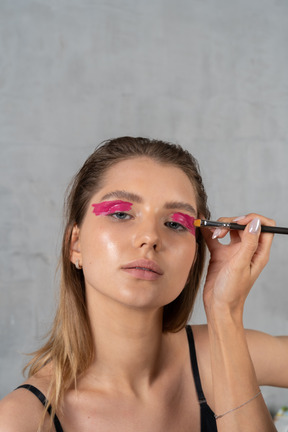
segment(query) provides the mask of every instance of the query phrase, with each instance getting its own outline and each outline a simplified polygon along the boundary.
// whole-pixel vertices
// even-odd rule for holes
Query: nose
[[[141,223],[134,237],[134,246],[137,248],[142,248],[142,249],[146,248],[147,250],[152,249],[155,251],[159,251],[162,246],[162,242],[158,227],[155,222],[147,221],[142,223]]]

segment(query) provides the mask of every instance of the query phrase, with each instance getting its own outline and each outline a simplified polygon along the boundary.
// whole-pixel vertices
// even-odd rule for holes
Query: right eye
[[[109,214],[109,216],[115,218],[113,219],[122,220],[129,220],[133,217],[129,214],[124,212],[117,212]]]

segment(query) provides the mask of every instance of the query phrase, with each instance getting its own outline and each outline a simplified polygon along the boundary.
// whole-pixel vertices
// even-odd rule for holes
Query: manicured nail
[[[259,218],[255,218],[255,220],[254,218],[250,224],[249,231],[249,232],[253,234],[259,233],[257,232],[259,231],[261,227],[261,223]]]
[[[233,222],[236,222],[241,220],[245,218],[247,216],[240,216],[238,217],[234,219],[233,218]]]
[[[216,228],[212,236],[212,239],[216,239],[221,233],[221,228]]]

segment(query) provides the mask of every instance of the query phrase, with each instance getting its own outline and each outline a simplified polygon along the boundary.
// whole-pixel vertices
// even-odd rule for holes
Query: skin
[[[137,194],[138,200],[128,199],[133,205],[127,216],[127,220],[120,220],[114,216],[97,216],[88,210],[82,226],[74,229],[74,241],[71,260],[80,259],[85,277],[88,308],[98,353],[95,362],[78,386],[84,395],[90,389],[95,392],[95,382],[97,390],[105,393],[109,399],[109,404],[122,420],[117,426],[118,430],[135,430],[135,424],[142,424],[143,430],[151,430],[160,425],[161,429],[175,430],[175,420],[172,415],[179,406],[187,392],[195,401],[195,389],[185,388],[184,379],[192,373],[184,359],[189,352],[181,350],[177,355],[177,347],[181,347],[180,340],[174,335],[163,336],[161,328],[163,306],[177,297],[185,285],[195,255],[196,247],[195,237],[188,231],[173,223],[172,217],[176,210],[175,206],[166,209],[167,203],[176,202],[187,203],[196,210],[196,199],[194,189],[185,174],[178,169],[160,165],[148,159],[138,159],[119,163],[110,170],[105,179],[103,188],[93,196],[89,205],[106,200],[107,194],[119,190]],[[150,281],[123,271],[122,266],[139,259],[153,260],[161,269],[162,275],[156,280]],[[113,427],[108,420],[107,406],[103,406],[103,401],[100,397],[96,405],[102,408],[95,416],[102,419],[108,429]],[[183,394],[170,414],[167,409],[181,387]],[[186,413],[181,421],[185,431],[192,411],[186,409],[186,404],[182,404]],[[173,378],[170,383],[172,390],[170,396],[165,377],[168,372]],[[74,411],[74,404],[73,400],[67,406],[67,419]],[[129,410],[129,425],[126,421],[122,411]],[[126,199],[118,194],[114,199]],[[66,428],[73,427],[74,419]],[[159,401],[165,401],[164,405],[159,405]],[[186,336],[181,333],[181,340]],[[123,392],[126,397],[123,402]]]
[[[160,308],[177,297],[184,287],[194,258],[196,245],[195,238],[188,230],[171,228],[179,224],[173,222],[174,207],[165,209],[166,202],[181,202],[188,203],[196,209],[196,200],[194,190],[186,175],[176,168],[169,167],[159,165],[148,159],[121,162],[108,172],[102,189],[92,197],[82,226],[74,230],[75,241],[71,258],[73,262],[78,258],[83,268],[88,298],[92,297],[91,302],[99,304],[101,294],[116,302],[115,307],[120,307],[118,303],[123,304],[124,307],[131,306],[133,314],[136,307],[146,308],[154,313],[156,308]],[[132,208],[121,219],[118,214],[100,215],[96,216],[91,209],[94,203],[100,203],[106,195],[115,191],[124,191],[136,194],[142,202],[133,202]],[[151,283],[132,276],[120,268],[137,259],[153,260],[161,268],[163,275]],[[143,182],[143,178],[147,178],[147,169],[153,174],[148,181]],[[132,172],[131,165],[136,168]],[[108,299],[104,299],[106,305]]]
[[[120,162],[109,169],[101,189],[91,198],[82,226],[74,226],[71,249],[71,261],[82,265],[85,278],[88,309],[96,351],[96,357],[90,368],[78,379],[76,392],[73,388],[65,394],[63,411],[58,413],[64,431],[74,432],[81,430],[86,432],[127,431],[200,432],[199,406],[193,380],[185,330],[171,334],[162,334],[162,307],[178,296],[184,286],[196,252],[195,236],[189,230],[180,228],[173,220],[178,212],[197,218],[196,199],[194,189],[186,175],[178,168],[160,164],[145,157]],[[272,225],[273,221],[251,213],[238,223],[249,224],[244,232],[232,232],[231,245],[222,245],[207,228],[203,231],[211,256],[203,296],[208,325],[193,327],[202,386],[209,405],[218,415],[240,405],[255,395],[260,385],[288,386],[288,376],[284,374],[288,352],[287,337],[276,338],[262,333],[243,330],[242,316],[245,300],[256,279],[268,260],[273,235],[248,232],[257,216],[263,224]],[[6,397],[0,404],[0,432],[36,432],[42,411],[41,403],[26,390],[17,390]],[[261,396],[244,407],[218,420],[218,432],[256,432],[271,432],[275,430],[263,400]],[[94,214],[92,204],[116,199],[133,203],[126,216]],[[161,270],[160,275],[151,280],[148,271],[135,270],[134,274],[122,268],[140,258],[157,264]],[[50,367],[45,367],[41,372],[27,381],[47,394],[50,380]],[[129,192],[128,196],[110,195],[117,190]],[[188,212],[187,205],[175,208],[175,201],[185,203],[193,208]],[[50,430],[46,421],[43,431]],[[219,237],[224,237],[227,232],[223,230]],[[166,206],[173,201],[174,206]],[[222,218],[228,221],[234,218]]]

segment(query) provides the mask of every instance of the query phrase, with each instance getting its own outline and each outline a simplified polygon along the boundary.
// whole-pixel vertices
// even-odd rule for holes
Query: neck
[[[156,379],[166,360],[163,353],[165,349],[164,344],[166,340],[162,332],[162,310],[153,310],[128,307],[107,298],[102,302],[96,294],[93,298],[88,296],[87,301],[95,349],[95,360],[89,371],[89,376],[96,377],[98,382],[103,379],[106,386],[118,387],[134,394],[143,392],[146,387],[151,386]]]

